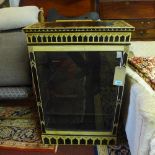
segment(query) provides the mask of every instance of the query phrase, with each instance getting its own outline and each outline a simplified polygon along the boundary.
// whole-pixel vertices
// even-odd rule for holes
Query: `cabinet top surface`
[[[59,21],[50,22],[38,23],[31,25],[28,26],[24,28],[24,31],[27,32],[48,32],[57,31],[61,32],[68,31],[134,31],[134,27],[122,20],[101,20],[97,21],[87,20],[57,20]]]

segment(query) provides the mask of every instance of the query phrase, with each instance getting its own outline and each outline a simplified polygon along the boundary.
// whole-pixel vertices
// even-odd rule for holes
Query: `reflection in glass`
[[[55,52],[50,53],[42,52],[35,52],[39,81],[41,96],[43,104],[44,114],[46,124],[46,128],[52,130],[76,130],[99,131],[111,131],[113,126],[113,122],[116,102],[117,92],[117,88],[113,84],[113,79],[115,66],[119,64],[119,61],[116,57],[116,52]]]

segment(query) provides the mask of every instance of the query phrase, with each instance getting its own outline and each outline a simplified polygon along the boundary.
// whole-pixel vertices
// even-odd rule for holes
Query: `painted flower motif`
[[[155,67],[153,68],[151,73],[154,78],[155,78]]]
[[[143,79],[154,89],[155,89],[155,57],[133,57],[128,60],[129,64]]]
[[[12,138],[12,129],[8,127],[0,127],[0,139],[3,139],[8,140]]]
[[[108,151],[109,155],[117,155],[115,154],[120,155],[130,155],[130,153],[128,145],[116,145],[112,146],[108,146]]]
[[[128,150],[123,148],[122,150],[121,148],[121,153],[124,155],[126,155],[130,152]]]

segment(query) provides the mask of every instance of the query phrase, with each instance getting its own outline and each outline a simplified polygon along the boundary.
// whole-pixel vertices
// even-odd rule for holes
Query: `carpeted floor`
[[[1,104],[0,109],[0,154],[7,155],[11,154],[22,155],[41,155],[39,154],[46,155],[53,155],[51,154],[60,155],[113,155],[130,155],[130,153],[129,149],[127,145],[111,146],[58,146],[58,147],[51,145],[53,146],[46,146],[42,144],[41,145],[40,129],[38,124],[39,124],[37,113],[33,104],[24,104],[24,106],[20,104],[16,103],[17,104]]]
[[[97,155],[131,155],[129,148],[127,145],[120,145],[116,146],[97,146]]]
[[[42,144],[41,143],[40,130],[39,126],[38,117],[36,114],[35,108],[34,106],[29,104],[25,106],[19,104],[19,106],[16,102],[16,104],[4,104],[0,106],[0,149],[8,148],[18,149],[34,150],[49,150],[54,152],[55,148],[55,146],[48,146],[48,147]]]

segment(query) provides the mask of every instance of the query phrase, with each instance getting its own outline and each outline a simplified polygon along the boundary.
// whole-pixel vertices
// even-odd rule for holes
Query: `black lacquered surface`
[[[114,115],[115,110],[116,106],[117,92],[117,87],[113,85],[113,79],[115,66],[119,64],[119,59],[116,58],[116,52],[70,52],[66,53],[62,52],[35,52],[35,57],[37,65],[37,70],[42,101],[44,113],[45,123],[45,128],[52,130],[57,130],[98,131],[111,131],[113,127]]]
[[[127,23],[122,20],[62,20],[55,20],[57,21],[50,22],[38,23],[28,26],[25,29],[24,27],[24,31],[29,32],[37,32],[38,30],[44,32],[49,32],[54,30],[55,31],[60,31],[64,32],[64,28],[66,30],[83,31],[89,31],[87,30],[97,31],[117,31],[133,31],[134,29],[134,27],[133,27]]]

